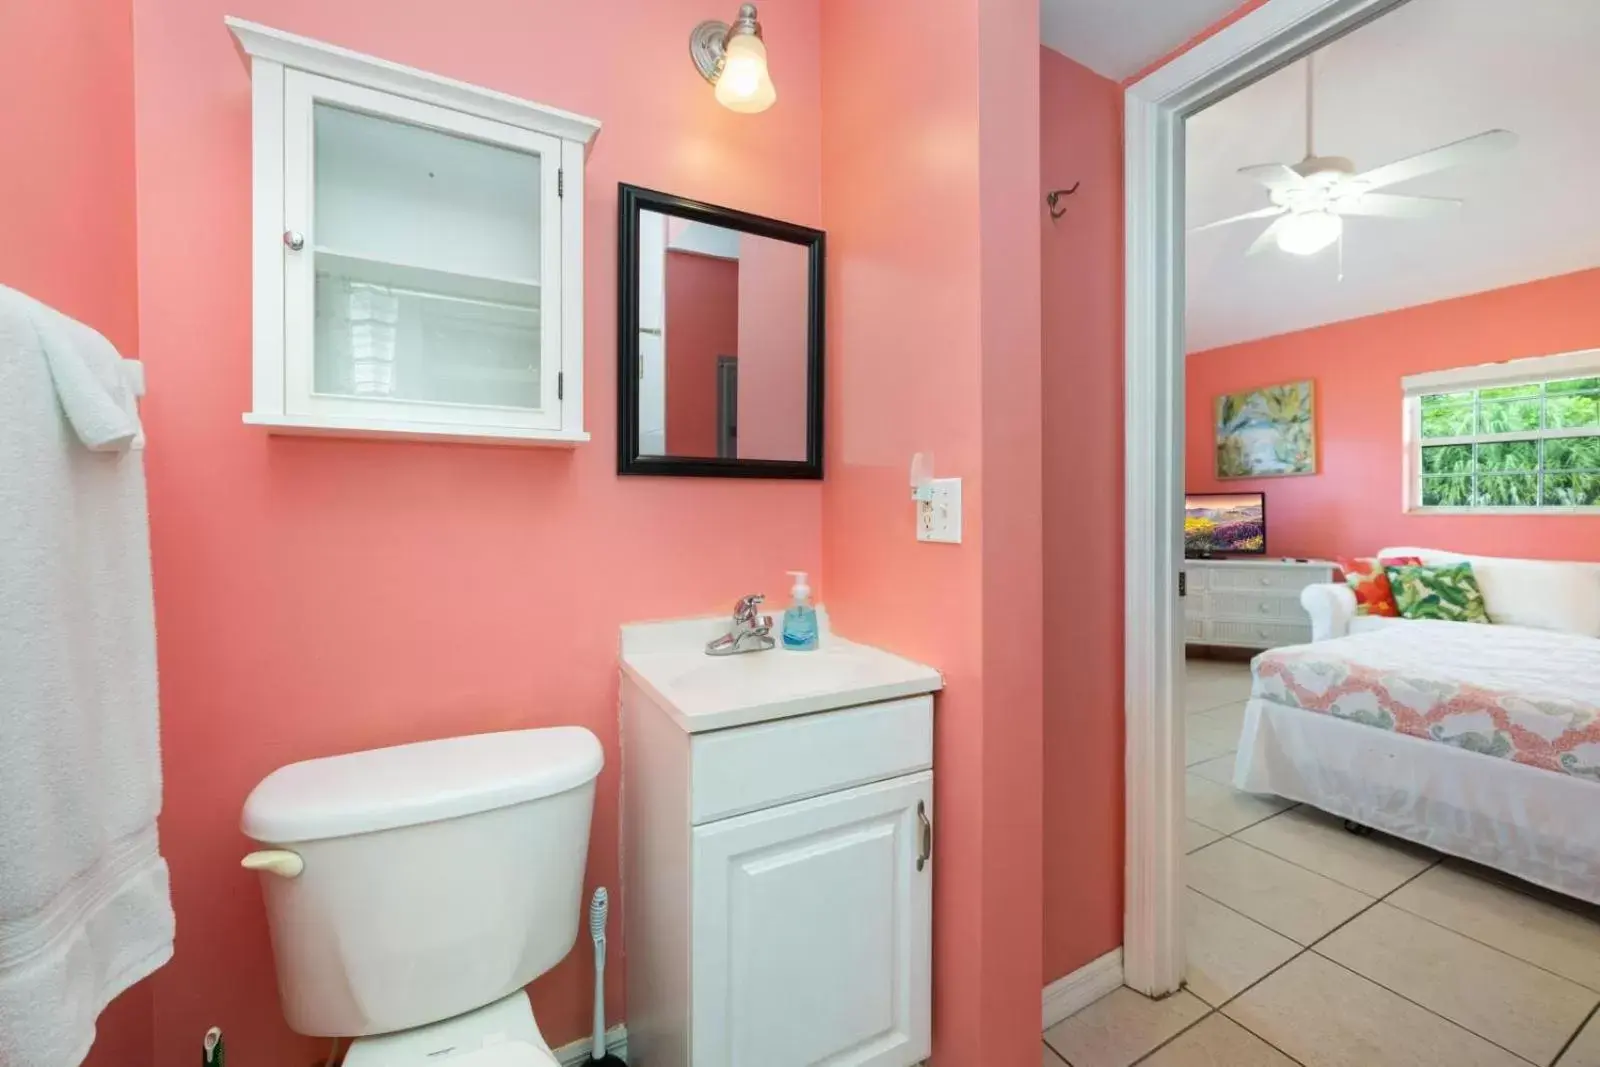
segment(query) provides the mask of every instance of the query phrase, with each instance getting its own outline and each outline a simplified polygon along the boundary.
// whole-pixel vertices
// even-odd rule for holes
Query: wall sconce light
[[[758,113],[772,106],[777,94],[768,70],[767,56],[755,4],[743,3],[732,25],[716,20],[703,21],[691,32],[690,51],[695,65],[704,78],[714,85],[716,100],[731,110],[743,113]]]

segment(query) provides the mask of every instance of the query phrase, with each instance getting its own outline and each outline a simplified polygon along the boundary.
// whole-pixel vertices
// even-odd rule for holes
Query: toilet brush
[[[606,928],[608,908],[608,895],[605,887],[598,887],[594,893],[589,910],[589,923],[594,945],[595,979],[593,1037],[590,1067],[626,1067],[621,1059],[607,1054],[606,1048],[604,994],[604,978],[606,947]]]

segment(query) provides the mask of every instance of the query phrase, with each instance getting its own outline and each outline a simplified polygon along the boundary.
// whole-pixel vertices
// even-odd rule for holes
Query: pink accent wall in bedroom
[[[1190,491],[1265,491],[1268,502],[1268,550],[1275,555],[1322,557],[1370,554],[1384,546],[1417,545],[1477,554],[1600,561],[1600,518],[1589,516],[1473,516],[1404,514],[1401,378],[1413,373],[1600,347],[1600,268],[1193,354],[1187,360],[1187,478]],[[1221,481],[1214,476],[1213,403],[1218,394],[1306,377],[1316,380],[1319,473],[1313,476]]]
[[[1080,182],[1078,191],[1062,203],[1065,213],[1042,228],[1044,401],[1049,417],[1043,443],[1044,496],[1044,601],[1046,642],[1044,747],[1045,879],[1044,980],[1060,978],[1121,944],[1123,847],[1122,582],[1123,523],[1122,314],[1122,171],[1120,86],[1048,48],[1041,55],[1042,176],[1046,190]]]
[[[821,485],[806,482],[618,477],[615,472],[616,189],[619,179],[810,225],[820,225],[819,2],[795,0],[761,10],[780,102],[754,118],[722,109],[685,55],[688,29],[716,12],[700,0],[626,0],[608,5],[500,0],[459,0],[447,6],[368,0],[134,0],[141,344],[151,380],[146,411],[167,788],[162,827],[179,927],[175,960],[154,977],[154,1055],[126,1063],[189,1064],[207,1025],[227,1030],[233,1067],[303,1066],[324,1054],[328,1043],[295,1037],[281,1020],[260,892],[237,862],[250,845],[237,828],[243,797],[273,767],[308,757],[452,734],[563,723],[588,725],[606,745],[587,880],[617,887],[617,638],[622,621],[724,611],[741,592],[781,592],[784,569],[821,570]],[[270,437],[239,422],[250,396],[250,80],[221,19],[230,13],[602,119],[587,165],[585,257],[586,422],[594,441],[571,450]],[[577,1038],[588,1027],[591,963],[580,949],[530,990],[542,1028],[555,1045]],[[608,977],[612,1020],[624,1018],[625,929]],[[725,536],[756,521],[761,537]],[[605,42],[599,52],[552,43]]]
[[[666,448],[672,456],[717,456],[718,356],[738,356],[741,262],[690,252],[668,250],[665,257],[665,339]]]
[[[829,235],[827,437],[824,530],[829,605],[840,632],[937,664],[947,680],[935,714],[934,1063],[946,1067],[1031,1063],[1037,1060],[1041,977],[1041,821],[1040,367],[1037,4],[1032,0],[924,4],[909,0],[823,0],[823,215]],[[933,451],[938,475],[963,478],[964,541],[959,545],[917,544],[908,485],[908,464],[915,451]]]
[[[738,301],[738,455],[743,458],[804,460],[807,441],[808,248],[763,237],[741,237]]]
[[[0,137],[5,162],[0,167],[0,284],[22,291],[98,329],[128,358],[138,357],[134,169],[133,40],[129,0],[54,0],[50,3],[0,3]],[[150,1062],[152,983],[144,980],[117,997],[100,1016],[87,1067],[142,1067]]]

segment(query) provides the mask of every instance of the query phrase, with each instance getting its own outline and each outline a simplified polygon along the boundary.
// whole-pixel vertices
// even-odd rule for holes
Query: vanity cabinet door
[[[931,836],[932,774],[923,772],[696,827],[693,833],[693,1067],[910,1067],[930,1054],[932,859],[922,860]]]

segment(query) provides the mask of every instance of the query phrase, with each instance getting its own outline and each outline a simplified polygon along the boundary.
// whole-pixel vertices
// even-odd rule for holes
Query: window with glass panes
[[[1478,387],[1458,390],[1414,393],[1407,399],[1412,453],[1410,499],[1413,507],[1493,511],[1499,509],[1600,509],[1600,367],[1588,374],[1527,381],[1529,360],[1504,365],[1519,380],[1493,385],[1494,368],[1478,368],[1479,374],[1463,372],[1462,377]],[[1563,370],[1571,369],[1570,357],[1548,357],[1564,361]]]

